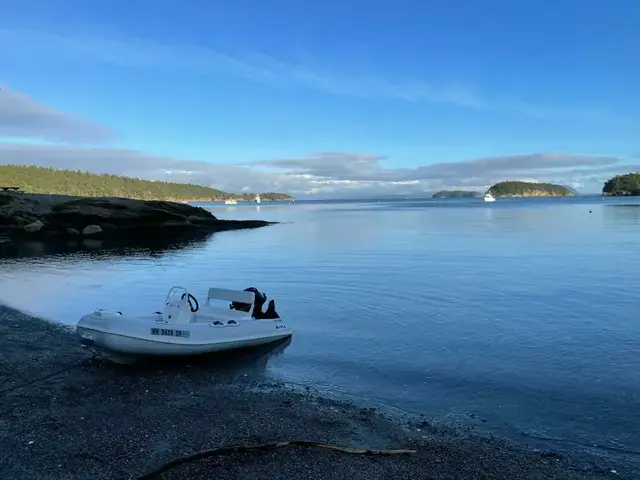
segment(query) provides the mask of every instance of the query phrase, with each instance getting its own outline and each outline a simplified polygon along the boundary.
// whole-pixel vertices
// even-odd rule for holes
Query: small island
[[[565,186],[547,183],[540,183],[520,181],[505,181],[494,184],[487,192],[495,197],[544,197],[567,196],[575,196],[574,192]]]
[[[434,193],[431,198],[479,198],[483,196],[482,193],[474,191],[458,190],[445,190]]]
[[[602,191],[603,196],[640,196],[640,173],[628,173],[623,175],[616,175],[605,182]]]

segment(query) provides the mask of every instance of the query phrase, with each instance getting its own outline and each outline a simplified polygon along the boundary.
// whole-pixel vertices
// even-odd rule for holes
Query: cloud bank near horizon
[[[543,181],[568,185],[580,190],[585,186],[591,186],[590,192],[597,192],[606,178],[613,174],[640,170],[640,165],[625,163],[623,159],[610,156],[556,153],[532,153],[473,159],[456,162],[438,162],[411,168],[393,168],[391,159],[374,153],[328,152],[309,153],[296,158],[270,159],[242,164],[189,160],[150,154],[138,150],[105,146],[84,146],[84,142],[103,142],[115,138],[115,133],[90,121],[45,105],[22,93],[3,87],[0,91],[0,135],[11,138],[0,142],[0,164],[22,164],[116,174],[148,179],[194,183],[232,192],[255,191],[279,191],[295,195],[338,196],[360,196],[425,193],[443,189],[463,189],[484,190],[498,181],[511,180]],[[41,139],[68,142],[64,144],[15,141]]]

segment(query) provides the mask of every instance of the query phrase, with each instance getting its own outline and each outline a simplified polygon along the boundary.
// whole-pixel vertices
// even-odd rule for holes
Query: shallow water
[[[477,423],[485,430],[513,436],[523,433],[640,452],[640,274],[640,206],[621,206],[639,200],[584,197],[564,199],[500,199],[490,205],[478,200],[327,202],[238,206],[209,206],[220,218],[256,218],[287,222],[262,229],[225,232],[173,251],[139,249],[105,252],[90,244],[84,253],[45,255],[38,243],[22,248],[21,257],[0,259],[0,300],[12,306],[72,325],[85,312],[102,307],[134,313],[155,312],[172,284],[186,285],[200,299],[212,285],[234,288],[257,287],[276,300],[277,310],[294,329],[294,338],[283,354],[268,361],[267,375],[300,385],[309,385],[331,395],[346,396],[447,420]]]

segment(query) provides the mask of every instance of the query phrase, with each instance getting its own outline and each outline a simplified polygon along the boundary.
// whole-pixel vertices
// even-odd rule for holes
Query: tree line
[[[26,193],[43,193],[95,197],[99,196],[132,198],[146,200],[163,200],[186,201],[193,200],[208,201],[216,201],[232,198],[239,200],[253,200],[257,193],[246,193],[238,194],[225,192],[221,190],[200,185],[185,183],[145,180],[110,174],[97,174],[73,170],[66,170],[35,166],[15,165],[0,165],[0,187],[18,187]],[[264,192],[259,195],[264,200],[289,200],[294,198],[287,194],[272,192]]]
[[[443,190],[437,192],[432,195],[432,198],[473,198],[480,197],[483,195],[479,192],[474,191],[452,190]]]
[[[603,195],[608,196],[640,196],[640,173],[628,173],[623,175],[617,175],[611,178],[604,183],[602,191]]]

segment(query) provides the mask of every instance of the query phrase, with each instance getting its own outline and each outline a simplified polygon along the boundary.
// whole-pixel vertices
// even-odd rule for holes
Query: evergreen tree
[[[603,194],[610,196],[640,196],[640,173],[630,173],[622,175],[616,175],[605,182],[602,191]]]

